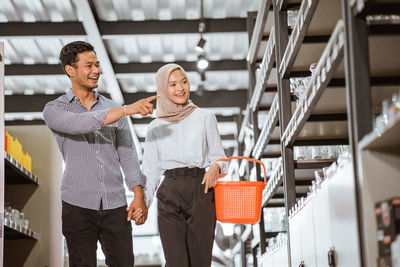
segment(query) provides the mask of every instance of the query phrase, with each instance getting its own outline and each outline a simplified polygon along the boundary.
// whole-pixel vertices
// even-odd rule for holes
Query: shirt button
[[[97,149],[96,152],[97,155],[99,153]]]
[[[100,164],[100,168],[103,168],[103,166],[104,165]]]

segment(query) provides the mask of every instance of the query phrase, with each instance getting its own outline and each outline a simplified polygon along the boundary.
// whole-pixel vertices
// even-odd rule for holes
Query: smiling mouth
[[[180,97],[182,97],[186,95],[186,93],[182,92],[184,93],[175,94],[175,96]]]
[[[89,77],[88,76],[89,80],[98,81],[99,77],[100,76],[96,76],[94,77]]]

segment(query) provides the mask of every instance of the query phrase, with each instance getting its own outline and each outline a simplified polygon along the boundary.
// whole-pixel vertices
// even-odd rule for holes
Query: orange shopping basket
[[[234,156],[229,158],[216,160],[219,161],[229,161],[232,159],[244,159],[262,164],[264,175],[264,182],[248,181],[219,181],[215,187],[215,203],[217,220],[221,222],[226,222],[240,224],[254,224],[260,220],[261,212],[262,193],[266,185],[266,172],[264,164],[259,160],[238,156]],[[224,175],[219,176],[223,177]]]

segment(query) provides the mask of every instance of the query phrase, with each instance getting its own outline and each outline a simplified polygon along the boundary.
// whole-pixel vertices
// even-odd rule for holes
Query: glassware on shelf
[[[322,152],[322,147],[318,146],[309,147],[311,148],[312,159],[323,159],[324,157],[323,153]]]
[[[330,166],[326,167],[323,168],[322,171],[323,169],[323,174],[325,178],[326,179],[331,178],[335,173],[337,169],[337,165],[336,162],[333,162]]]
[[[20,221],[20,211],[17,209],[12,209],[11,212],[11,220],[14,224],[15,222],[15,225],[19,225]]]
[[[12,219],[12,210],[11,206],[6,206],[5,209],[5,216],[4,214],[5,219],[6,219],[10,222]]]
[[[315,171],[314,172],[315,178],[318,182],[318,180],[322,182],[325,178],[323,170],[317,170]]]
[[[298,10],[288,10],[287,13],[287,19],[288,27],[293,28],[295,25],[297,20],[298,14]]]
[[[400,89],[399,92],[393,94],[391,99],[390,100],[386,99],[387,100],[382,101],[382,107],[380,115],[379,112],[379,107],[375,107],[374,110],[373,128],[376,133],[377,133],[379,137],[384,132],[386,128],[390,127],[397,119],[400,115]]]
[[[393,94],[392,97],[392,103],[394,107],[394,109],[396,113],[400,113],[400,88],[398,92]]]
[[[25,228],[23,229],[28,229],[29,227],[29,220],[28,219],[24,219],[21,224],[21,227]]]
[[[388,125],[389,121],[389,102],[388,100],[384,100],[382,103],[382,119],[385,126]]]

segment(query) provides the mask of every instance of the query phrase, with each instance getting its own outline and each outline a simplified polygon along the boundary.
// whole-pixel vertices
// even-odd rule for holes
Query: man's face
[[[98,82],[101,72],[100,68],[100,64],[95,53],[92,51],[86,51],[78,54],[78,61],[72,66],[67,65],[66,70],[70,77],[72,82],[76,84],[89,90],[91,90],[98,87]]]

